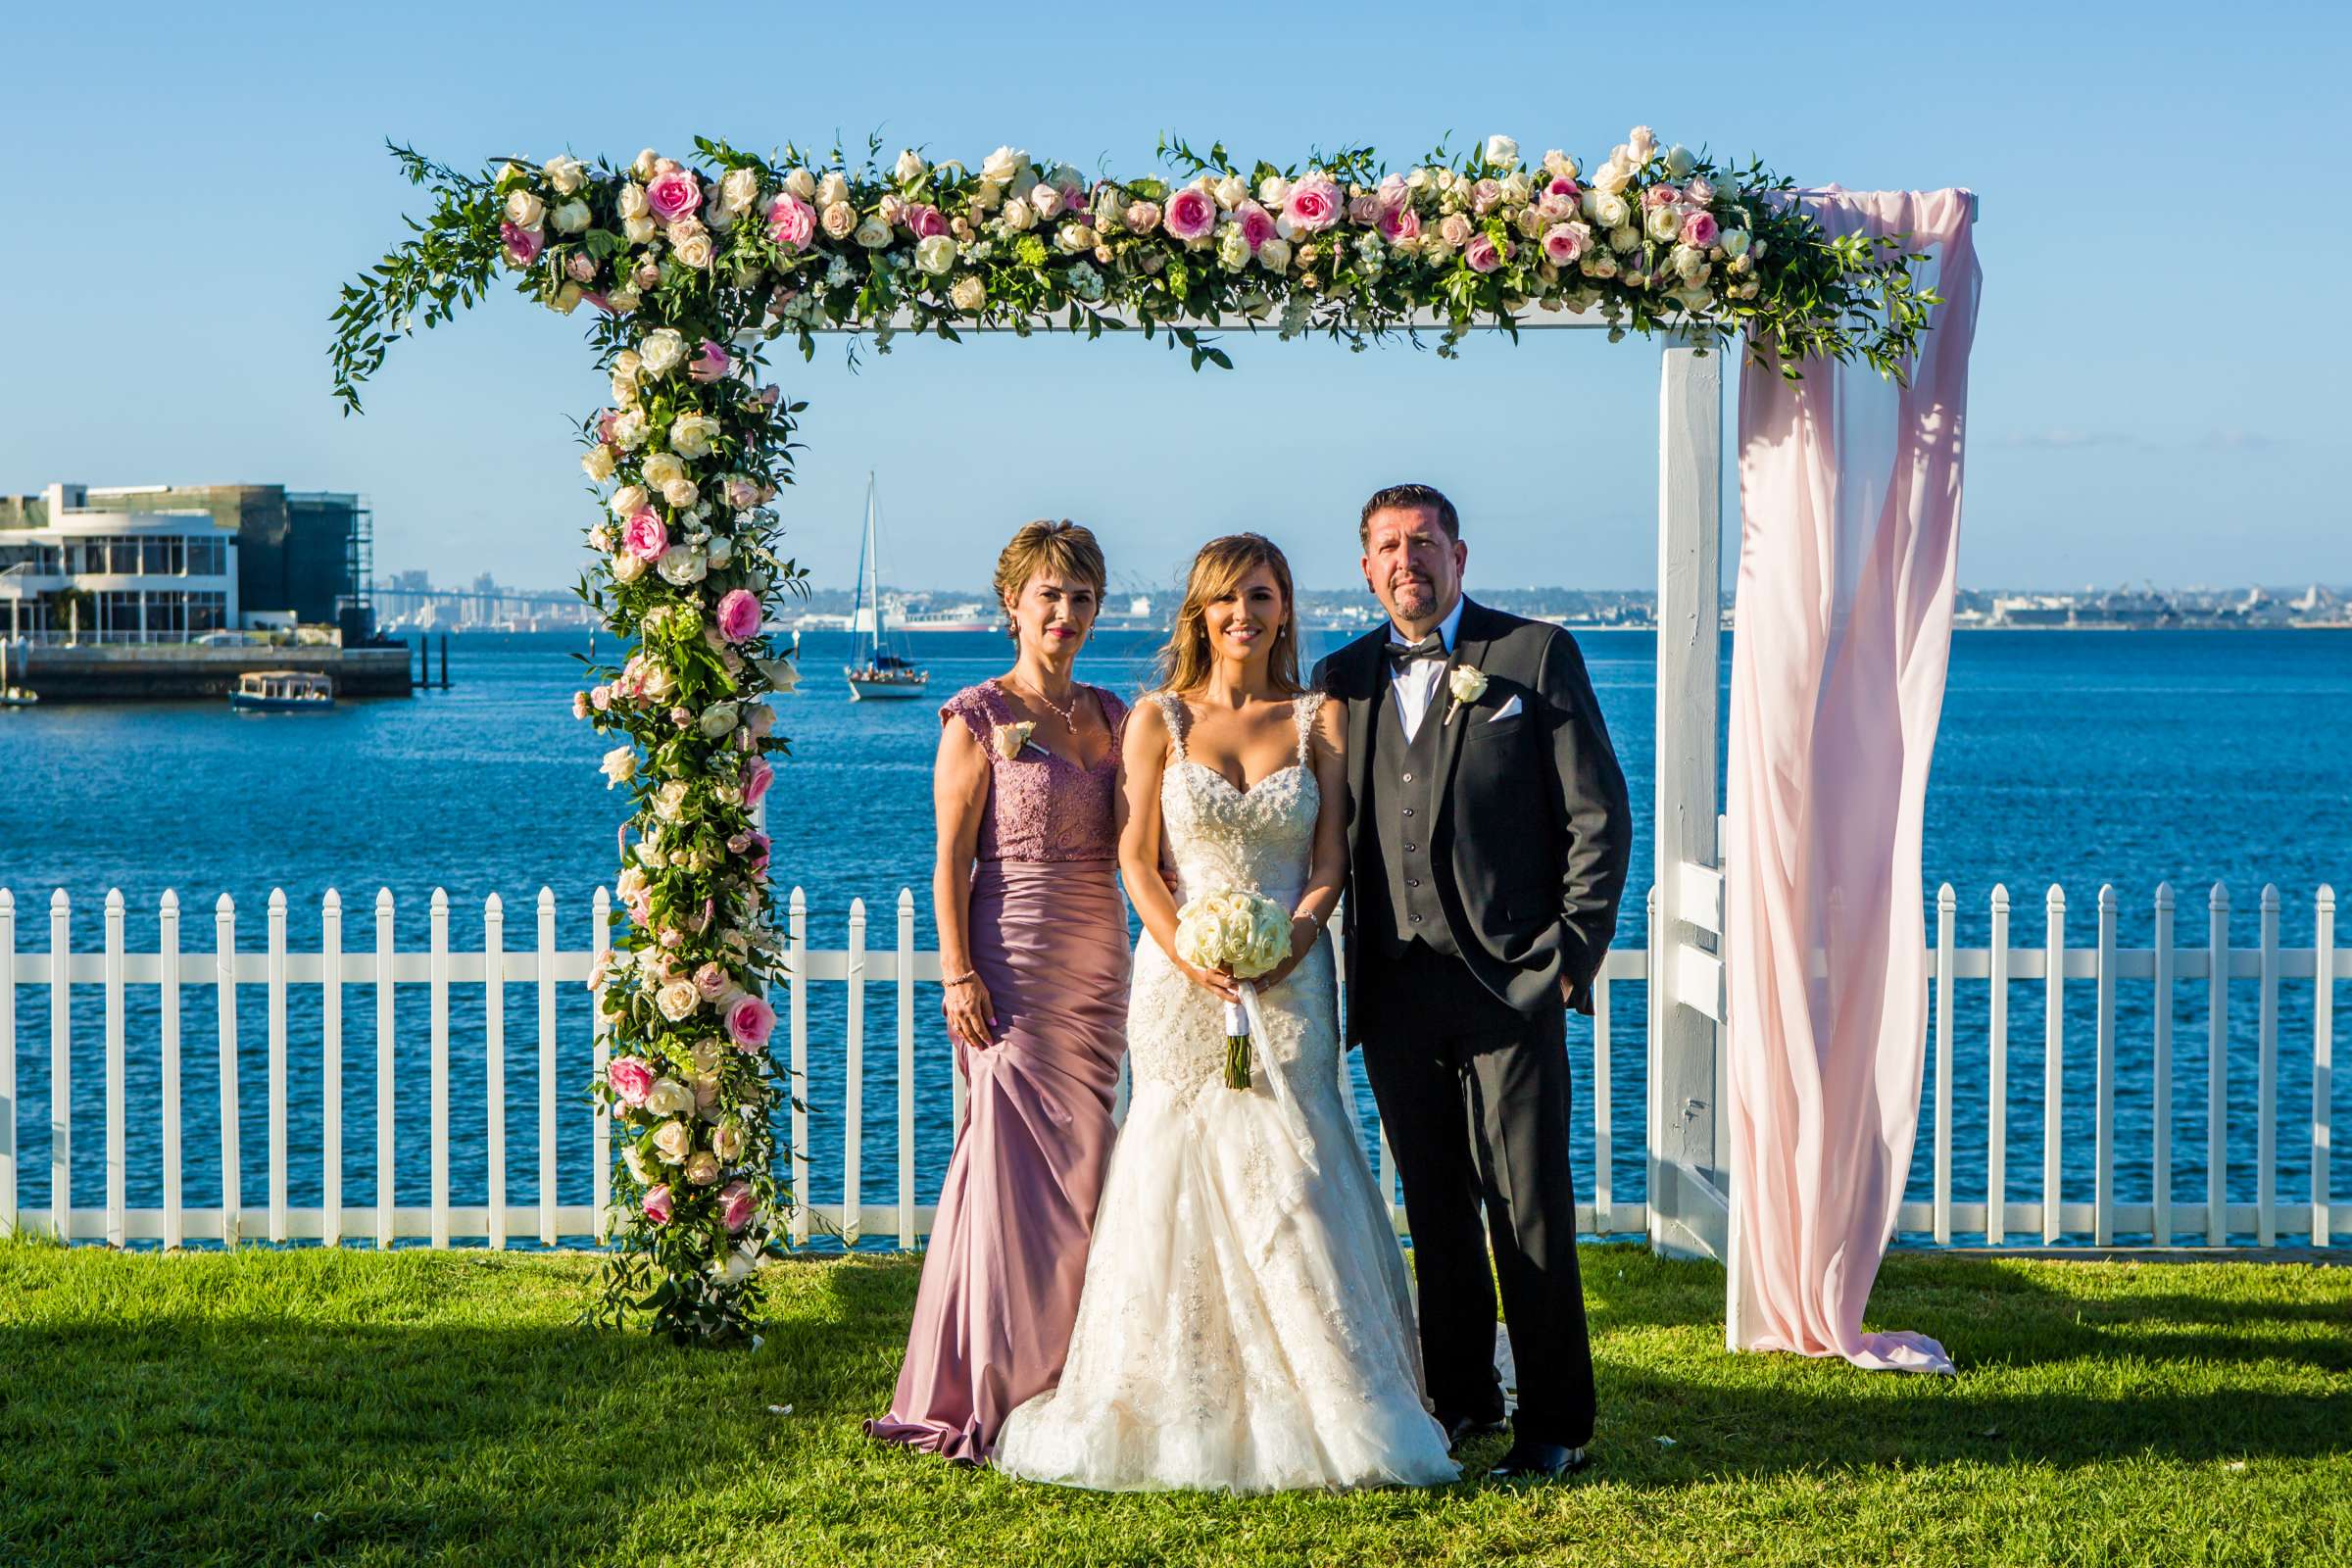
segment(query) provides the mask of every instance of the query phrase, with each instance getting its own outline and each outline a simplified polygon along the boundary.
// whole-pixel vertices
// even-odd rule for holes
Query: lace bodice
[[[1210,891],[1239,888],[1260,892],[1280,903],[1293,903],[1303,890],[1321,800],[1310,758],[1310,736],[1323,694],[1307,692],[1295,701],[1297,741],[1291,762],[1243,791],[1210,766],[1188,758],[1189,713],[1180,700],[1159,692],[1150,699],[1160,707],[1172,736],[1173,755],[1164,773],[1161,788],[1163,832],[1181,882],[1180,901]]]
[[[1091,686],[1112,732],[1112,743],[1102,760],[1090,768],[1081,767],[1032,742],[1009,760],[997,747],[998,728],[1014,722],[1014,712],[996,678],[957,692],[939,711],[943,722],[958,718],[968,727],[989,759],[992,796],[981,821],[976,853],[978,860],[1056,861],[1114,860],[1117,853],[1114,808],[1119,742],[1127,709],[1111,692]]]

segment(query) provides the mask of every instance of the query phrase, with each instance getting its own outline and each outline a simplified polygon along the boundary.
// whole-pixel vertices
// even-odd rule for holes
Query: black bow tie
[[[1418,642],[1409,645],[1392,641],[1386,645],[1386,656],[1392,668],[1400,670],[1412,662],[1423,660],[1446,661],[1447,654],[1442,632],[1434,632]]]

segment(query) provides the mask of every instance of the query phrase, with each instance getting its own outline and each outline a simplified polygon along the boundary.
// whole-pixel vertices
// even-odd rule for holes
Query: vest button
[[[1404,852],[1409,854],[1416,853],[1416,846],[1407,842],[1403,847]]]
[[[1409,784],[1413,781],[1414,775],[1410,772],[1406,772],[1401,775],[1401,782]]]
[[[1415,913],[1410,916],[1410,923],[1422,923],[1422,915]]]
[[[1402,814],[1407,817],[1414,815],[1414,808],[1408,807],[1403,808]]]
[[[1421,885],[1419,879],[1409,878],[1405,880],[1408,888],[1417,888]]]

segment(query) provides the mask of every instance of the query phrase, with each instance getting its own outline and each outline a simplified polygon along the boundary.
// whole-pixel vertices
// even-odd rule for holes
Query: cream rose
[[[668,374],[684,361],[687,351],[684,339],[675,329],[664,327],[650,333],[644,341],[640,351],[643,366],[647,372],[657,376]]]
[[[953,270],[956,258],[956,242],[951,235],[937,234],[920,239],[915,246],[914,257],[917,268],[928,275],[943,276]]]
[[[714,1185],[719,1181],[721,1173],[719,1162],[710,1151],[694,1152],[685,1163],[685,1177],[690,1184],[701,1186]]]
[[[741,168],[730,170],[719,181],[719,205],[727,212],[738,215],[750,209],[757,199],[759,192],[759,178],[757,170]]]
[[[848,239],[858,228],[858,220],[854,209],[845,202],[836,201],[824,206],[820,218],[820,225],[827,235],[836,240]]]
[[[582,465],[584,470],[592,480],[600,483],[612,478],[617,463],[612,446],[601,443],[591,449],[583,456]]]
[[[612,558],[610,570],[616,582],[624,585],[632,583],[642,576],[648,565],[643,558],[630,551],[624,551]]]
[[[644,219],[650,217],[650,205],[643,186],[633,182],[622,184],[617,199],[617,211],[624,220]]]
[[[968,313],[978,312],[985,305],[987,298],[986,285],[979,276],[967,275],[956,280],[951,289],[951,300],[956,309]]]
[[[999,220],[1007,231],[1022,232],[1033,227],[1037,220],[1036,213],[1026,200],[1017,197],[1006,201]]]
[[[745,1135],[739,1122],[727,1121],[719,1124],[711,1130],[710,1141],[713,1153],[722,1160],[733,1161],[742,1155],[746,1142]]]
[[[692,1151],[692,1129],[688,1124],[677,1120],[666,1120],[657,1127],[650,1136],[649,1141],[657,1156],[666,1163],[673,1165],[683,1163]]]
[[[663,1016],[672,1022],[680,1022],[689,1017],[701,1004],[701,997],[691,980],[682,978],[665,983],[657,993],[657,1004]]]
[[[673,480],[684,477],[686,470],[683,461],[672,452],[657,452],[646,458],[641,470],[647,486],[658,492],[663,489]]]
[[[808,201],[816,194],[817,184],[814,174],[805,167],[798,167],[789,172],[783,181],[784,189],[797,198],[805,202]]]
[[[508,193],[504,209],[506,220],[521,228],[532,228],[540,223],[546,212],[545,203],[539,196],[527,190],[519,189]]]
[[[543,172],[558,195],[569,196],[579,190],[584,180],[584,167],[577,161],[566,156],[560,156],[543,164]]]
[[[886,249],[892,242],[893,236],[892,226],[877,215],[868,217],[859,222],[854,232],[853,237],[856,243],[868,250]]]
[[[719,702],[705,709],[699,717],[698,727],[701,734],[708,739],[720,739],[737,726],[738,718],[734,705]]]
[[[673,231],[672,245],[674,253],[682,264],[698,270],[708,270],[712,260],[713,243],[709,233],[697,225],[682,232]]]
[[[608,789],[629,780],[635,776],[638,760],[634,746],[621,746],[609,751],[602,760],[601,770],[608,779]],[[624,559],[636,560],[632,555]]]
[[[819,206],[847,203],[850,188],[846,177],[838,172],[827,172],[818,184],[815,200]]]

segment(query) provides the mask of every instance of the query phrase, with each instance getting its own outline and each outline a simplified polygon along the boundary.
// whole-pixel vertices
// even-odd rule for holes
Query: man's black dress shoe
[[[1516,1442],[1489,1475],[1496,1480],[1554,1480],[1582,1468],[1588,1463],[1587,1449],[1522,1439]]]
[[[1445,1417],[1441,1416],[1439,1420],[1446,1433],[1449,1452],[1455,1451],[1462,1444],[1495,1435],[1507,1430],[1507,1420],[1502,1418],[1492,1419],[1469,1416]]]

